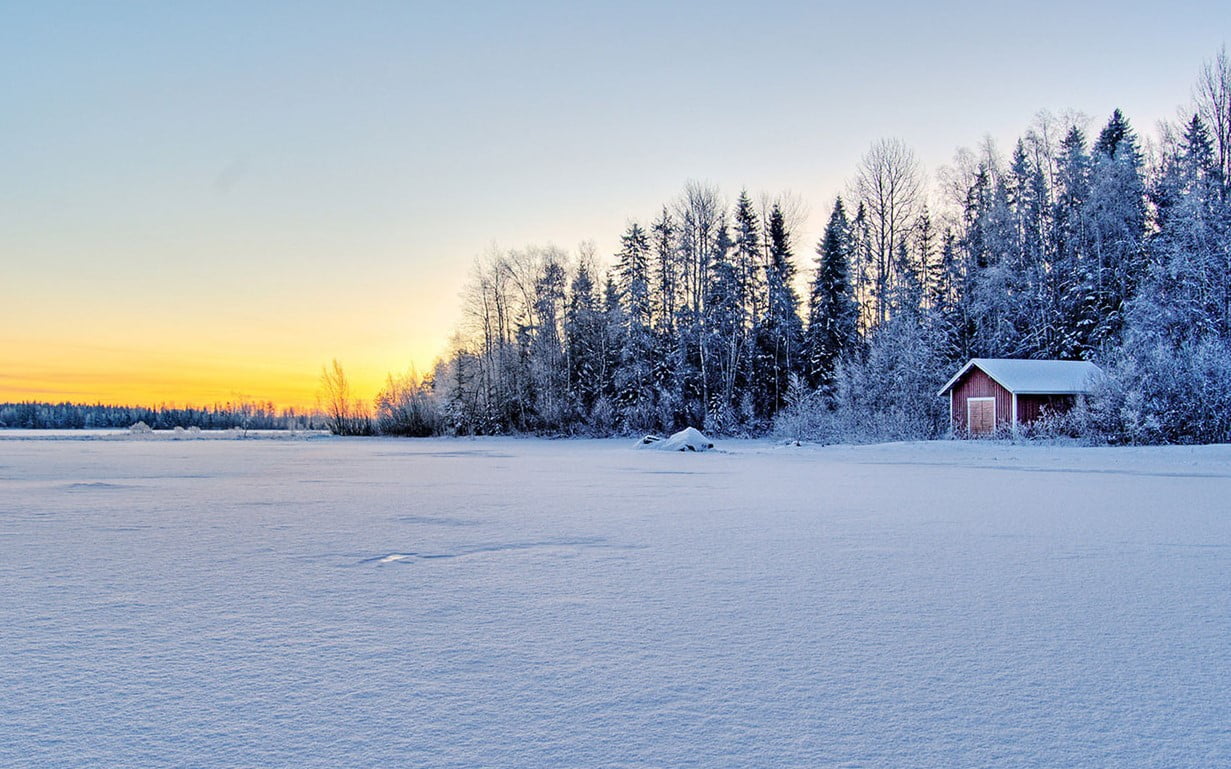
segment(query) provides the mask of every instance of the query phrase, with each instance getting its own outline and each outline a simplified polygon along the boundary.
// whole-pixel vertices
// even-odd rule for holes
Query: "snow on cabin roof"
[[[1073,394],[1090,392],[1094,381],[1103,373],[1095,364],[1085,361],[1038,360],[1020,359],[989,359],[975,358],[968,362],[937,394],[944,395],[973,367],[977,367],[1010,392],[1018,394]]]

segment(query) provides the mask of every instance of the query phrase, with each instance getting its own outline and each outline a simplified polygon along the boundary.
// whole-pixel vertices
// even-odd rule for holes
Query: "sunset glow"
[[[0,350],[0,401],[38,400],[95,403],[207,405],[239,400],[270,401],[283,408],[309,409],[315,406],[321,367],[336,357],[345,367],[358,396],[372,398],[390,373],[401,373],[413,367],[424,373],[447,341],[436,331],[452,323],[453,292],[451,286],[439,290],[439,303],[402,307],[399,297],[372,295],[366,303],[340,310],[336,305],[324,312],[319,297],[307,296],[272,307],[255,299],[216,306],[175,306],[176,297],[116,300],[109,297],[79,297],[68,314],[62,308],[16,299],[3,310],[21,323],[6,323]]]

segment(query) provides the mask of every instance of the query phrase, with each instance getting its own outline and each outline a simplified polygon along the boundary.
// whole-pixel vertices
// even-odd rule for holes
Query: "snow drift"
[[[714,444],[698,430],[689,426],[666,439],[649,434],[639,441],[636,447],[667,451],[704,451],[714,449]]]

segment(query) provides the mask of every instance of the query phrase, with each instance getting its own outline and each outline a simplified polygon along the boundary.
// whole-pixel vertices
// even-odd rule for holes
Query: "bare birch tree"
[[[888,295],[894,280],[895,258],[900,248],[906,244],[918,215],[922,201],[922,185],[919,164],[913,152],[901,140],[883,139],[874,143],[862,158],[853,183],[854,197],[866,210],[869,239],[870,279],[872,283],[868,296],[871,306],[864,309],[870,314],[870,325],[878,325],[886,320],[889,306]]]
[[[363,435],[371,433],[371,420],[367,409],[354,397],[349,380],[338,360],[334,359],[329,366],[323,366],[318,397],[325,413],[328,430],[337,435]]]
[[[1212,61],[1206,62],[1199,76],[1195,91],[1195,97],[1198,113],[1214,135],[1219,167],[1222,173],[1224,181],[1231,180],[1231,60],[1224,45]]]

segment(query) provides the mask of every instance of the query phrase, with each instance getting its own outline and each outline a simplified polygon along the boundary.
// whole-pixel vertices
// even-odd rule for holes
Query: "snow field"
[[[1231,448],[1094,449],[952,442],[802,449],[727,440],[705,454],[634,451],[629,441],[319,439],[310,441],[40,441],[0,441],[0,766],[798,767],[1207,767],[1231,764]]]

